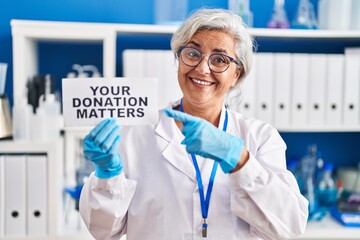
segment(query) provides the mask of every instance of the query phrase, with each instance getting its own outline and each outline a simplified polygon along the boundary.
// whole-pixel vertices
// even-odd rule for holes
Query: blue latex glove
[[[208,122],[200,118],[178,111],[168,109],[164,109],[164,113],[168,116],[173,118],[178,121],[182,122],[183,125],[182,132],[185,138],[182,142],[186,147],[187,152],[191,154],[196,154],[206,158],[210,158],[219,162],[223,172],[228,173],[235,168],[238,163],[241,154],[243,150],[244,144],[243,140],[218,129]]]
[[[115,119],[105,119],[98,124],[91,130],[89,134],[85,137],[83,145],[83,150],[86,158],[93,162],[95,169],[95,175],[100,178],[110,178],[117,175],[121,173],[122,169],[122,163],[121,158],[118,152],[118,148],[121,137],[120,134],[120,128]]]

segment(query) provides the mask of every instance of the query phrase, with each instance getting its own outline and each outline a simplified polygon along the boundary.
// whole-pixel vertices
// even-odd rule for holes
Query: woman
[[[286,168],[285,154],[286,146],[277,131],[268,124],[224,108],[224,99],[229,90],[242,81],[251,69],[252,53],[252,40],[240,17],[226,10],[212,9],[202,9],[191,15],[174,34],[171,43],[172,50],[179,61],[178,72],[178,81],[183,94],[182,99],[160,113],[159,121],[156,126],[123,127],[120,135],[119,127],[114,119],[107,119],[98,124],[86,137],[84,143],[84,152],[87,158],[94,162],[95,170],[86,183],[81,194],[80,205],[81,214],[89,230],[96,239],[118,239],[126,233],[127,240],[160,239],[269,239],[292,238],[302,233],[306,225],[308,212],[307,201],[300,193],[295,178]]]

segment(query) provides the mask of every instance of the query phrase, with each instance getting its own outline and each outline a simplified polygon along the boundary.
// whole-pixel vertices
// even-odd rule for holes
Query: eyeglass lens
[[[211,54],[209,57],[208,62],[209,68],[214,72],[223,72],[227,70],[230,64],[230,60],[226,55],[220,54]],[[193,67],[197,66],[201,61],[203,57],[202,53],[199,51],[193,48],[188,47],[184,47],[181,51],[180,56],[183,62],[187,65]]]

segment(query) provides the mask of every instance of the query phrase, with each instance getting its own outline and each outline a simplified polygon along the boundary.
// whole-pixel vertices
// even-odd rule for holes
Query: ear
[[[239,67],[241,68],[237,68],[234,74],[233,81],[231,85],[231,87],[234,87],[238,81],[239,78],[243,70],[243,67]]]

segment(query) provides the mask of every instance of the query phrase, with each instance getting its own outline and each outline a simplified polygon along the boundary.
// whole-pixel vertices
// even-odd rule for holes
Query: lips
[[[213,84],[214,84],[214,83],[207,81],[202,80],[194,78],[191,78],[192,81],[197,84],[204,86],[209,86]]]

